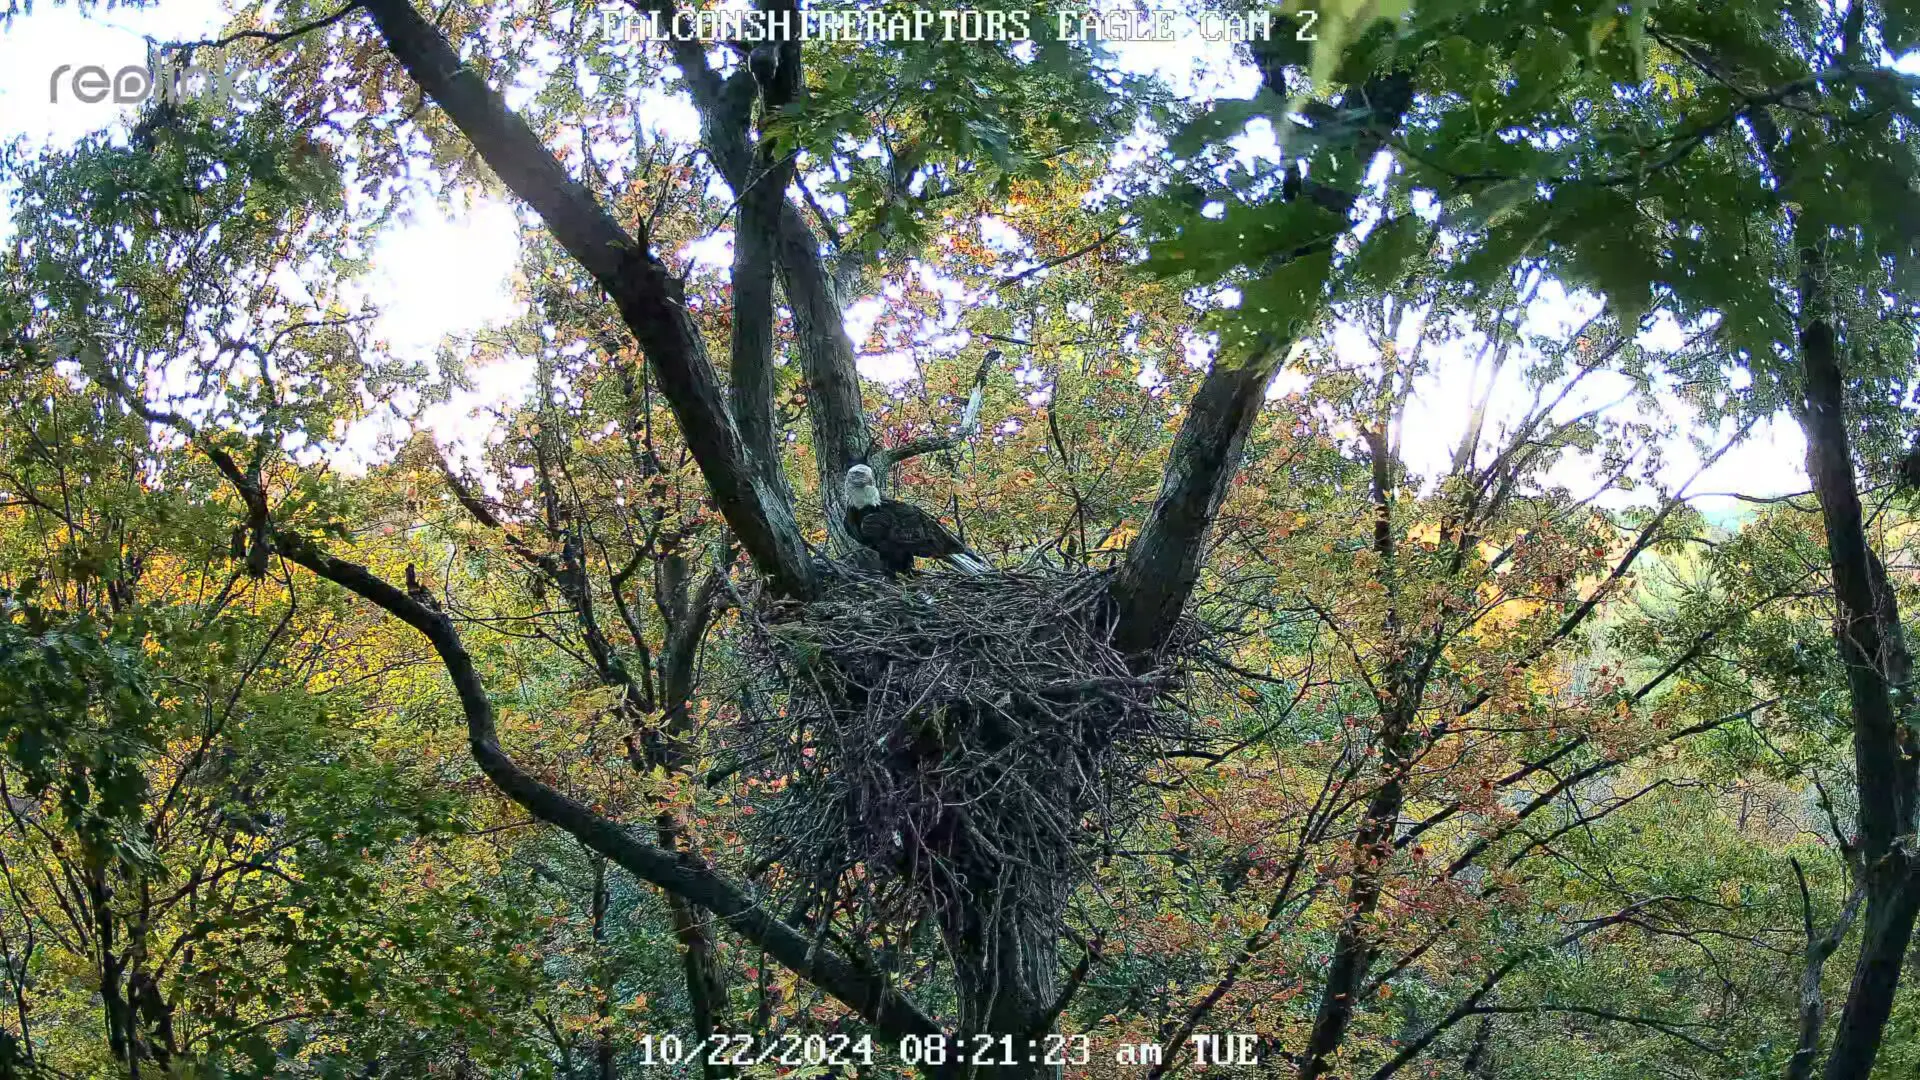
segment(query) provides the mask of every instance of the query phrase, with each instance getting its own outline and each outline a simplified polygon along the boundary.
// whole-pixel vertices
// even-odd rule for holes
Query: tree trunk
[[[1833,924],[1822,934],[1815,932],[1812,898],[1799,862],[1793,859],[1792,864],[1801,895],[1806,942],[1802,975],[1798,998],[1799,1030],[1795,1053],[1790,1057],[1785,1074],[1786,1080],[1811,1080],[1818,1061],[1818,1053],[1827,1012],[1822,990],[1825,963],[1847,935],[1865,896],[1865,890],[1859,887],[1849,896]]]
[[[806,380],[808,404],[824,519],[835,547],[842,551],[859,550],[860,544],[845,530],[844,477],[851,465],[867,462],[874,448],[862,403],[862,390],[851,343],[846,334],[843,313],[819,255],[818,242],[789,202],[784,199],[775,247],[783,290],[793,311],[795,337]]]
[[[757,465],[729,409],[700,331],[685,307],[683,289],[651,250],[648,236],[630,236],[584,186],[575,181],[519,115],[473,71],[465,66],[443,35],[406,0],[364,0],[389,50],[426,94],[446,112],[504,184],[538,213],[557,241],[588,271],[611,299],[650,362],[660,388],[724,518],[757,567],[777,590],[790,596],[811,596],[816,586],[812,566],[791,507]]]
[[[1380,902],[1386,866],[1394,855],[1396,835],[1405,801],[1404,781],[1411,762],[1410,730],[1421,705],[1425,679],[1410,675],[1409,644],[1403,637],[1396,607],[1395,536],[1392,518],[1392,493],[1397,464],[1391,457],[1386,430],[1365,432],[1371,455],[1371,497],[1374,509],[1374,551],[1381,561],[1378,582],[1390,601],[1383,617],[1382,636],[1392,653],[1381,679],[1382,709],[1379,739],[1384,779],[1370,799],[1352,845],[1354,869],[1347,897],[1346,916],[1339,929],[1318,1008],[1298,1072],[1302,1080],[1313,1080],[1327,1072],[1329,1060],[1344,1041],[1376,950],[1365,926]]]
[[[1909,720],[1896,711],[1892,683],[1904,680],[1910,664],[1899,636],[1897,603],[1865,535],[1844,411],[1844,380],[1826,290],[1824,261],[1816,249],[1802,250],[1800,346],[1807,395],[1803,421],[1808,441],[1807,466],[1823,514],[1836,603],[1835,642],[1847,674],[1858,797],[1858,851],[1866,900],[1865,929],[1853,979],[1824,1072],[1825,1080],[1851,1080],[1867,1076],[1877,1056],[1920,903],[1920,885],[1912,845],[1917,773]]]
[[[109,903],[109,889],[104,868],[91,861],[83,870],[87,905],[95,933],[98,958],[98,985],[110,1052],[116,1060],[127,1063],[131,1074],[136,1078],[139,1072],[137,1034],[131,1010],[126,1003],[122,983],[126,965],[124,956],[116,952],[116,925]]]
[[[1217,359],[1192,400],[1173,444],[1159,495],[1113,586],[1117,610],[1115,645],[1125,653],[1150,654],[1170,633],[1197,581],[1207,535],[1237,468],[1241,451],[1264,402],[1265,390],[1286,351],[1278,345],[1235,363]]]
[[[775,237],[789,209],[786,194],[795,170],[791,154],[778,153],[772,141],[763,137],[750,156],[745,151],[745,125],[752,98],[740,90],[707,126],[708,144],[723,146],[714,156],[730,164],[751,159],[751,173],[723,166],[738,200],[732,277],[733,331],[731,354],[731,407],[757,467],[790,506],[794,500],[784,469],[774,422],[774,338],[773,297]],[[798,43],[787,43],[774,47],[778,60],[773,78],[758,88],[764,103],[763,119],[790,104],[801,89]]]
[[[673,932],[681,947],[683,977],[689,1000],[689,1009],[695,1036],[704,1041],[722,1029],[727,1015],[727,994],[715,952],[715,942],[706,917],[684,898],[670,891],[663,891]],[[684,850],[684,838],[678,822],[668,813],[662,813],[656,821],[660,844],[670,850]],[[706,1054],[702,1064],[703,1076],[708,1080],[716,1080],[734,1075],[730,1066]]]
[[[595,1057],[598,1080],[614,1080],[614,1057],[612,1009],[612,995],[614,988],[607,948],[606,922],[609,897],[606,875],[606,859],[598,855],[591,855],[592,879],[591,912],[591,935],[595,946],[596,986],[600,994],[596,1005]]]
[[[1490,1074],[1491,1056],[1489,1051],[1494,1025],[1494,1016],[1490,1014],[1483,1016],[1461,1065],[1462,1075],[1472,1080],[1476,1080]]]
[[[1392,772],[1371,799],[1354,843],[1355,871],[1347,899],[1347,917],[1338,932],[1319,1006],[1297,1074],[1304,1080],[1313,1080],[1329,1072],[1329,1060],[1341,1045],[1351,1023],[1360,992],[1376,952],[1364,926],[1377,907],[1382,892],[1384,869],[1393,852],[1393,843],[1405,797],[1397,761],[1384,762]],[[1404,724],[1383,734],[1383,742],[1396,748],[1404,734]],[[1400,756],[1390,748],[1385,757],[1394,758]]]
[[[1886,865],[1878,880],[1868,884],[1868,907],[1858,963],[1824,1071],[1825,1080],[1864,1080],[1872,1071],[1899,982],[1902,964],[1920,908],[1920,888],[1916,888],[1911,857],[1903,853]]]
[[[1308,322],[1315,311],[1290,312],[1294,326],[1272,336],[1246,357],[1217,358],[1190,403],[1174,442],[1159,495],[1112,588],[1117,610],[1115,642],[1126,653],[1143,656],[1160,646],[1181,615],[1196,583],[1211,526],[1239,464],[1240,453],[1264,403],[1266,387],[1296,338],[1294,330]],[[1409,71],[1389,71],[1376,75],[1343,100],[1360,103],[1372,113],[1367,134],[1352,145],[1353,158],[1363,171],[1387,133],[1397,127],[1412,100],[1414,87]],[[1287,47],[1255,46],[1266,87],[1283,98],[1291,96],[1283,73],[1290,62]],[[1316,184],[1316,199],[1344,213],[1352,208],[1357,196]],[[1331,260],[1331,245],[1315,244],[1292,253],[1292,259]]]
[[[697,588],[689,589],[687,560],[677,552],[663,557],[656,565],[656,602],[666,622],[666,636],[658,656],[658,683],[661,689],[662,725],[672,746],[687,736],[690,720],[687,709],[695,683],[695,659],[716,606],[719,589],[727,574],[724,566],[713,569]],[[682,968],[695,1035],[705,1040],[727,1027],[729,1014],[726,985],[716,956],[716,943],[706,916],[684,898],[667,890],[665,895],[672,929],[682,949]],[[657,840],[663,848],[692,858],[686,824],[671,810],[662,810],[655,818]],[[707,1056],[702,1065],[705,1080],[716,1080],[734,1075],[732,1067]],[[653,761],[669,768],[680,768],[679,761]]]
[[[975,1064],[974,1076],[999,1080],[1058,1077],[1059,1069],[1031,1059],[1028,1040],[1039,1040],[1052,1029],[1058,994],[1060,910],[1003,909],[993,885],[983,883],[967,910],[948,920],[944,937],[954,965],[954,978],[960,1013],[957,1036],[949,1051],[960,1058],[958,1075],[966,1075],[965,1064]]]
[[[773,147],[753,144],[747,136],[752,80],[744,70],[724,81],[709,66],[703,45],[690,40],[676,40],[668,46],[702,118],[702,141],[741,205],[741,228],[750,218],[757,233],[748,240],[757,258],[770,244],[775,269],[793,317],[793,331],[805,384],[823,515],[832,544],[842,550],[857,550],[859,545],[844,528],[843,485],[847,468],[867,461],[874,448],[863,405],[862,388],[838,293],[820,252],[820,242],[786,194],[792,168],[775,169]],[[774,82],[761,90],[769,107],[779,108],[803,99],[805,86],[797,42],[780,45]],[[798,9],[794,0],[766,0],[762,8],[775,11]],[[750,291],[762,288],[756,277],[749,280]],[[742,418],[743,427],[758,423]]]

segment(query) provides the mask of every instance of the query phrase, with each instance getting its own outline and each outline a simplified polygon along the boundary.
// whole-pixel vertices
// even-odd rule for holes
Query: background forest
[[[1183,54],[1231,91],[1183,89],[1054,29],[1054,6],[1030,6],[1031,41],[640,42],[586,2],[285,0],[239,6],[218,40],[156,44],[162,57],[241,71],[241,95],[163,100],[73,146],[5,153],[0,330],[0,1077],[549,1077],[910,1075],[901,1042],[984,1035],[989,1054],[920,1063],[924,1075],[1577,1078],[1908,1077],[1920,1069],[1918,727],[1902,615],[1915,608],[1920,192],[1915,151],[1920,14],[1908,0],[1340,0],[1210,12],[1274,17],[1272,38]],[[378,338],[370,253],[406,198],[507,198],[522,224],[516,318],[413,356]],[[846,468],[864,461],[894,496],[940,514],[996,572],[865,575],[842,521]],[[873,1040],[872,1065],[666,1059],[663,1043],[736,1033],[750,1054],[790,1036]],[[448,426],[424,418],[504,370],[513,396]],[[1257,1067],[1196,1061],[1195,1033],[1253,1035]]]

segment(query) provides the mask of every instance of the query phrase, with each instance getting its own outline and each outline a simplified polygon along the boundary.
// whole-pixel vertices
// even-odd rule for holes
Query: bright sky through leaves
[[[419,200],[375,252],[368,289],[383,309],[379,332],[398,352],[430,356],[443,335],[466,335],[509,319],[518,308],[510,284],[518,252],[517,227],[506,207],[484,200],[470,207],[449,210]],[[47,78],[56,62],[96,63],[111,70],[145,61],[145,35],[160,40],[187,40],[214,35],[226,18],[221,6],[208,0],[184,0],[155,7],[84,16],[71,7],[42,5],[0,35],[0,140],[25,139],[28,145],[68,143],[110,121],[115,105],[48,102]],[[1803,441],[1792,423],[1766,422],[1696,482],[1691,491],[1708,494],[1734,489],[1761,496],[1804,490]],[[1254,73],[1223,49],[1195,41],[1191,47],[1144,43],[1114,43],[1116,62],[1130,70],[1152,73],[1185,95],[1224,98],[1247,96],[1259,85]],[[1443,465],[1468,397],[1461,366],[1474,344],[1464,340],[1447,348],[1409,408],[1408,460],[1418,469]],[[531,365],[508,362],[470,373],[476,385],[426,413],[427,423],[464,457],[478,448],[485,421],[479,410],[499,406],[525,391]],[[861,359],[868,377],[891,381],[913,377],[911,357],[898,349],[884,349]],[[1590,309],[1551,289],[1532,313],[1536,326],[1572,326],[1571,312]],[[689,254],[707,269],[724,276],[730,255],[729,232],[696,244]],[[1275,142],[1263,120],[1237,142],[1245,162],[1272,161]],[[697,120],[683,107],[656,108],[658,124],[680,141],[697,137]],[[1670,446],[1666,479],[1674,483],[1692,473],[1699,460],[1683,437]],[[849,332],[858,343],[886,300],[872,296],[849,306]],[[1672,320],[1663,320],[1644,341],[1653,348],[1673,348],[1682,338]],[[368,421],[351,440],[357,454],[372,453],[376,433],[392,426]],[[1555,475],[1571,488],[1580,488],[1587,464],[1570,456]],[[1010,248],[1018,234],[986,225],[981,240]],[[1345,332],[1335,339],[1357,357],[1366,347],[1357,334]],[[1708,497],[1698,505],[1718,509],[1738,505],[1735,500]],[[1523,389],[1516,384],[1497,403],[1513,404]],[[1283,373],[1276,385],[1277,394],[1298,382]],[[1920,70],[1920,57],[1908,57],[1908,70]]]

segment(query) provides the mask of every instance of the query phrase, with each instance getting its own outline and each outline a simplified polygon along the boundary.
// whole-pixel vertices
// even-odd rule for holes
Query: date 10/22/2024
[[[1087,1066],[1097,1052],[1088,1036],[1051,1034],[1035,1038],[985,1034],[966,1035],[932,1034],[901,1037],[891,1048],[878,1045],[870,1035],[790,1035],[766,1037],[717,1033],[703,1038],[645,1034],[637,1042],[642,1067],[667,1067],[698,1064],[733,1066],[871,1066],[886,1056],[906,1067],[953,1065],[987,1067],[1031,1065]],[[1182,1049],[1191,1051],[1198,1064],[1231,1067],[1258,1066],[1258,1038],[1250,1034],[1194,1033]],[[1160,1065],[1166,1060],[1167,1050],[1158,1043],[1120,1041],[1102,1049],[1104,1058],[1123,1065]]]

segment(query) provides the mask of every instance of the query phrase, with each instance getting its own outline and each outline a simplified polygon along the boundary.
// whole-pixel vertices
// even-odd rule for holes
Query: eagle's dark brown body
[[[858,464],[849,470],[845,524],[848,532],[863,545],[876,553],[889,575],[912,572],[914,558],[939,558],[963,573],[986,573],[989,566],[975,555],[934,516],[909,503],[881,498],[870,467]]]
[[[895,500],[883,500],[878,506],[850,508],[847,514],[847,529],[866,546],[877,553],[889,573],[910,572],[915,558],[943,558],[967,553],[965,546],[935,518],[916,506]]]

